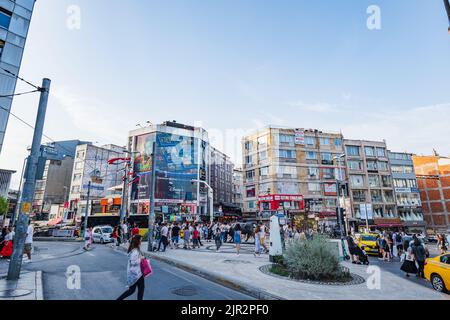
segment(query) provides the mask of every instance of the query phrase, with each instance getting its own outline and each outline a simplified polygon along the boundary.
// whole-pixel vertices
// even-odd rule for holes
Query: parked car
[[[102,244],[107,243],[113,242],[113,240],[111,237],[112,231],[113,233],[113,228],[110,226],[98,226],[93,228],[93,241],[94,243],[98,242]]]
[[[426,260],[424,270],[425,278],[430,281],[431,284],[436,291],[443,292],[449,292],[450,286],[450,254],[445,254],[433,258],[429,258]]]

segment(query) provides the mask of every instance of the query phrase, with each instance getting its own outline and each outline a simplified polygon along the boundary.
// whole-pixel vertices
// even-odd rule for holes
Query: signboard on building
[[[296,129],[295,132],[295,144],[298,145],[304,145],[304,130],[298,129]]]
[[[360,204],[360,213],[361,219],[365,219],[364,220],[368,219],[369,220],[373,220],[373,209],[372,204]]]
[[[324,191],[325,195],[337,195],[337,188],[335,183],[325,183],[324,186]]]

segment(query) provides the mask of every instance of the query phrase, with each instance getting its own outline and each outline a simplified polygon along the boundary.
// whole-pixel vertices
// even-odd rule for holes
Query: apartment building
[[[375,141],[353,140],[344,139],[349,185],[349,194],[351,201],[352,216],[356,219],[354,227],[363,227],[367,225],[380,229],[391,228],[399,228],[404,226],[398,216],[390,162],[388,156],[387,149],[385,141],[379,142]]]
[[[210,185],[213,190],[213,200],[214,212],[223,215],[235,215],[236,208],[233,203],[233,172],[234,164],[231,162],[229,157],[220,151],[213,147],[210,147],[210,162],[209,166],[210,180]]]
[[[398,215],[404,226],[407,233],[422,233],[425,231],[426,223],[423,216],[419,190],[416,176],[414,170],[414,166],[412,158],[412,154],[399,152],[394,152],[388,151],[388,156],[390,161],[396,202],[398,211]]]
[[[427,230],[432,233],[446,233],[450,232],[450,158],[436,155],[432,156],[420,156],[414,155],[412,158],[414,164],[414,168],[417,179],[423,210],[424,217],[427,224]]]
[[[283,213],[292,216],[302,216],[301,220],[305,223],[308,219],[313,224],[319,220],[331,220],[336,222],[337,191],[336,182],[339,165],[334,159],[344,153],[342,133],[330,133],[312,129],[296,128],[286,128],[269,126],[243,138],[244,213],[248,216],[253,216],[258,219],[267,219],[275,212]],[[340,172],[344,172],[344,163]]]
[[[87,203],[87,195],[89,184],[91,181],[90,190],[90,207],[89,212],[101,212],[100,200],[113,193],[112,189],[117,186],[122,184],[124,173],[124,166],[119,164],[109,165],[108,161],[115,158],[123,158],[125,147],[113,145],[97,146],[90,144],[77,145],[72,174],[69,198],[70,210],[66,219],[73,219],[73,214],[80,218],[85,215]]]
[[[240,208],[241,212],[243,211],[244,205],[244,200],[243,193],[244,195],[243,178],[243,172],[241,168],[235,168],[233,171],[233,188],[232,203],[236,206]]]

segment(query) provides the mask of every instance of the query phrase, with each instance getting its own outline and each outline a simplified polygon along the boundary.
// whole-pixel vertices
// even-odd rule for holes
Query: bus
[[[148,233],[149,219],[149,215],[147,214],[133,214],[135,215],[131,215],[127,218],[127,222],[130,223],[132,229],[135,223],[139,229],[139,233],[142,237]]]

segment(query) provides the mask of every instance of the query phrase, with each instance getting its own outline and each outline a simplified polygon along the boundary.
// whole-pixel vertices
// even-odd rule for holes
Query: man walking
[[[32,260],[31,255],[33,239],[33,234],[34,230],[32,224],[31,226],[31,221],[29,221],[29,225],[28,225],[25,243],[24,249],[24,253],[26,254],[28,258],[27,262],[31,262]]]
[[[168,228],[166,224],[164,222],[162,225],[161,231],[161,235],[157,251],[160,251],[161,243],[163,244],[163,248],[162,252],[164,252],[166,251],[166,247],[168,243]]]

